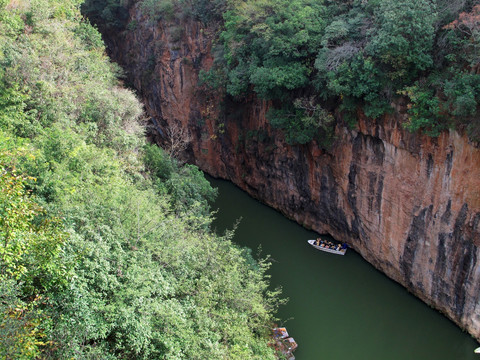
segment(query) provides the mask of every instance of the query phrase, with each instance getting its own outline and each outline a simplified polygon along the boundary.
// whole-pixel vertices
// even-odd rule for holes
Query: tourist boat
[[[347,249],[347,245],[345,244],[340,245],[338,244],[334,244],[328,241],[326,241],[320,240],[320,245],[316,245],[317,241],[315,240],[308,240],[308,243],[318,250],[340,255],[345,255]]]

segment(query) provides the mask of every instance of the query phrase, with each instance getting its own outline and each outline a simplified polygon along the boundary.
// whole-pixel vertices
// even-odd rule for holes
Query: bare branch
[[[177,158],[181,152],[186,150],[191,140],[191,136],[187,128],[183,127],[179,121],[176,121],[169,124],[169,126],[165,130],[165,149],[170,157]]]
[[[334,71],[345,61],[351,58],[360,51],[360,48],[351,43],[347,43],[343,45],[330,50],[327,56],[326,63],[326,68],[330,71]]]

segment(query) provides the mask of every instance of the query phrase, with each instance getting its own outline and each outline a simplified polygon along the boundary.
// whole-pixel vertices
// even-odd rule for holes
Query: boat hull
[[[346,249],[343,249],[337,250],[329,248],[318,246],[315,244],[315,240],[308,240],[308,243],[315,248],[322,251],[338,255],[345,255],[346,251]]]

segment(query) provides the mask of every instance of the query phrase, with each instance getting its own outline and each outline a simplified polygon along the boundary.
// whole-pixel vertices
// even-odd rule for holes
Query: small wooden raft
[[[272,329],[273,333],[273,337],[275,341],[274,348],[278,351],[285,355],[288,360],[296,360],[292,353],[297,349],[298,345],[292,337],[290,337],[285,327],[277,327]]]

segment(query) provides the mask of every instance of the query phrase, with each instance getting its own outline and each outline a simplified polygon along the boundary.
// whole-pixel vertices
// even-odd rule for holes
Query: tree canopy
[[[121,72],[105,55],[105,49],[99,33],[79,14],[80,1],[34,0],[36,1],[0,1],[0,358],[11,359],[59,358],[134,359],[275,359],[274,351],[269,345],[269,331],[279,299],[279,291],[270,289],[266,272],[270,263],[266,260],[254,261],[248,251],[233,244],[230,233],[219,236],[212,232],[209,202],[216,194],[197,167],[180,164],[161,149],[145,142],[142,106],[131,91],[123,88],[117,77]]]
[[[225,92],[238,99],[254,91],[260,98],[272,100],[275,108],[270,115],[271,124],[284,130],[287,142],[294,144],[309,141],[317,135],[320,125],[306,127],[301,119],[312,114],[305,110],[301,114],[291,106],[296,101],[304,102],[314,96],[318,105],[331,112],[340,108],[345,119],[354,118],[359,108],[368,116],[376,118],[392,110],[391,104],[398,96],[405,96],[410,101],[408,122],[403,125],[411,131],[422,130],[433,136],[438,135],[441,130],[450,127],[465,130],[473,140],[479,140],[478,103],[479,99],[478,84],[478,14],[480,7],[476,1],[459,1],[448,4],[444,1],[417,0],[357,0],[333,1],[233,0],[227,1],[220,38],[224,48],[209,79],[224,79]],[[298,129],[307,136],[297,136]],[[291,121],[284,122],[285,113]]]

